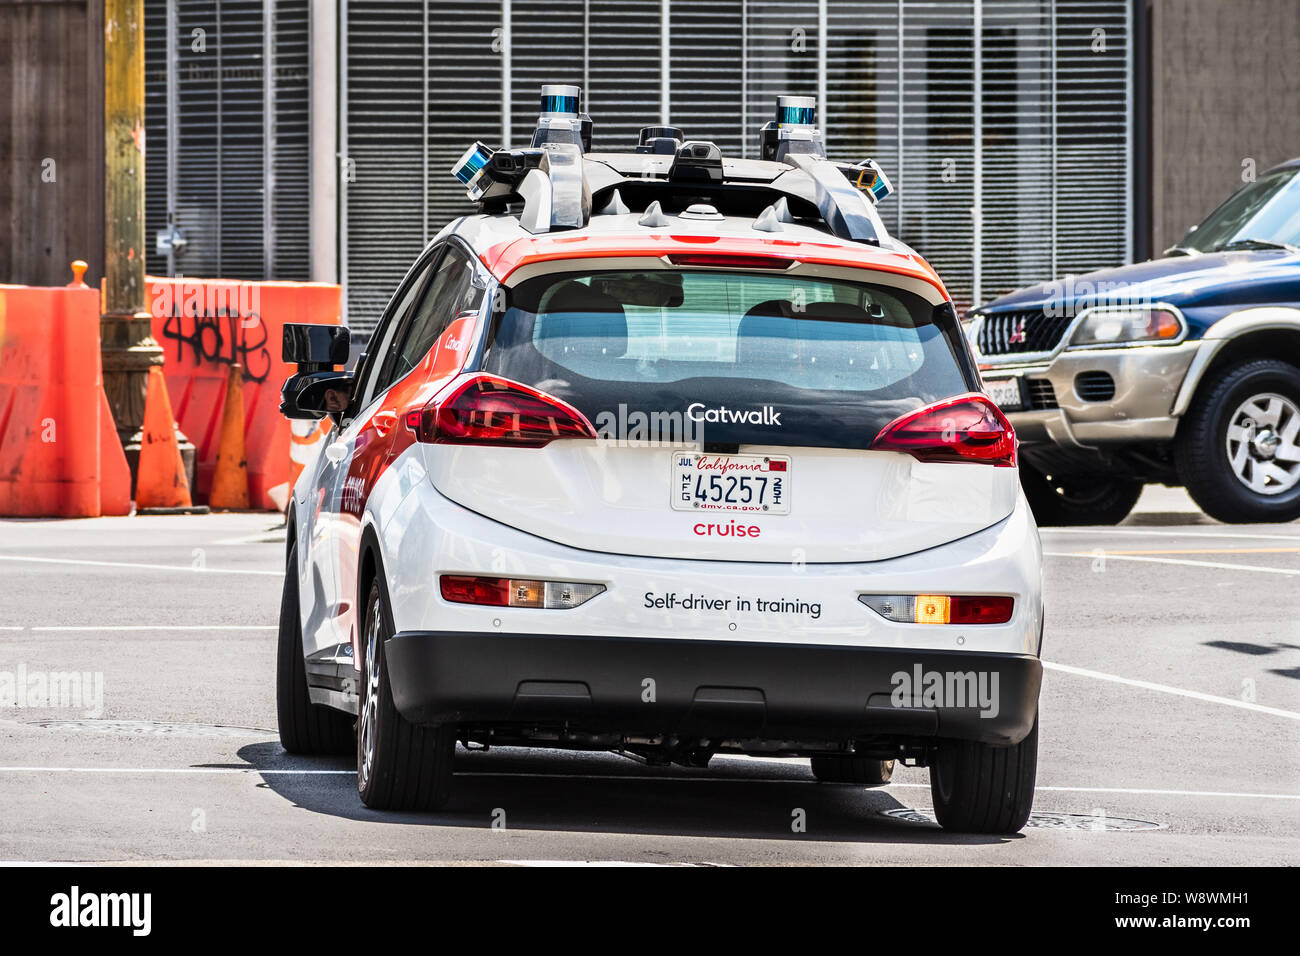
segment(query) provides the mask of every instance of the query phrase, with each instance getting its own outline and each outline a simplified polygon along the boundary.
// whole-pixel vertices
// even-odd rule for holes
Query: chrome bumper
[[[1060,352],[1046,362],[1020,363],[979,358],[981,374],[986,382],[1009,378],[1025,379],[1022,395],[1036,407],[1006,412],[1021,441],[1028,443],[1050,443],[1088,447],[1115,442],[1155,441],[1173,439],[1179,419],[1172,414],[1179,388],[1202,342],[1189,340],[1173,346],[1137,346]],[[1105,372],[1114,382],[1114,396],[1104,400],[1088,400],[1080,395],[1077,378],[1085,372]],[[1050,406],[1043,382],[1050,383],[1056,407]]]

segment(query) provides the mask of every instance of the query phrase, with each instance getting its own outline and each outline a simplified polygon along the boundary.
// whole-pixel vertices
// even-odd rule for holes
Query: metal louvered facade
[[[447,169],[475,138],[494,146],[526,144],[534,124],[538,88],[544,83],[578,84],[595,125],[592,148],[610,150],[634,145],[639,127],[665,121],[719,144],[726,155],[755,156],[758,128],[769,118],[778,93],[817,93],[828,150],[834,157],[878,159],[898,189],[880,208],[889,228],[931,260],[962,308],[1028,283],[1121,263],[1131,259],[1132,52],[1130,3],[1118,0],[545,0],[347,0],[341,15],[346,50],[343,77],[345,161],[343,252],[349,324],[368,330],[419,248],[451,218],[473,211]]]
[[[151,273],[258,280],[272,278],[307,279],[309,274],[308,0],[145,0],[146,90],[146,225],[148,233],[147,267]],[[155,236],[170,226],[180,232],[186,245],[170,257],[154,250]]]

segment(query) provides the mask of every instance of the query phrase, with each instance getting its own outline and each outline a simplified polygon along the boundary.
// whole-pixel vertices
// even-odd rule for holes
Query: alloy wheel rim
[[[361,765],[360,770],[360,783],[364,788],[369,782],[373,766],[375,746],[375,731],[379,694],[379,681],[378,670],[375,665],[380,625],[380,612],[377,605],[372,614],[366,637],[365,680],[360,720]]]
[[[1225,440],[1225,450],[1230,468],[1240,483],[1253,493],[1270,497],[1286,493],[1300,484],[1300,409],[1291,398],[1269,392],[1255,395],[1240,403],[1229,419]]]

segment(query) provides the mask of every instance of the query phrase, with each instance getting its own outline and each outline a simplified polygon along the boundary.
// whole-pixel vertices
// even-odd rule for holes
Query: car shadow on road
[[[263,775],[263,786],[303,809],[351,820],[402,825],[489,828],[496,824],[515,830],[905,844],[996,844],[1024,838],[946,833],[933,824],[893,819],[882,814],[909,808],[898,800],[926,791],[819,784],[803,762],[715,759],[708,769],[645,766],[612,754],[502,748],[486,753],[457,750],[452,796],[447,806],[433,813],[379,812],[362,806],[356,792],[353,761],[347,758],[303,758],[286,754],[277,743],[256,743],[241,748],[237,755]]]

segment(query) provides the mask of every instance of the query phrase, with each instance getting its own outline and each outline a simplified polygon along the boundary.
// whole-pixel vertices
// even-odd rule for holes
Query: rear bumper
[[[758,642],[437,631],[399,632],[384,646],[396,707],[410,721],[423,724],[448,723],[470,726],[562,725],[590,733],[753,740],[838,741],[866,738],[957,738],[1003,744],[1019,742],[1032,728],[1041,682],[1041,663],[1029,655]]]

